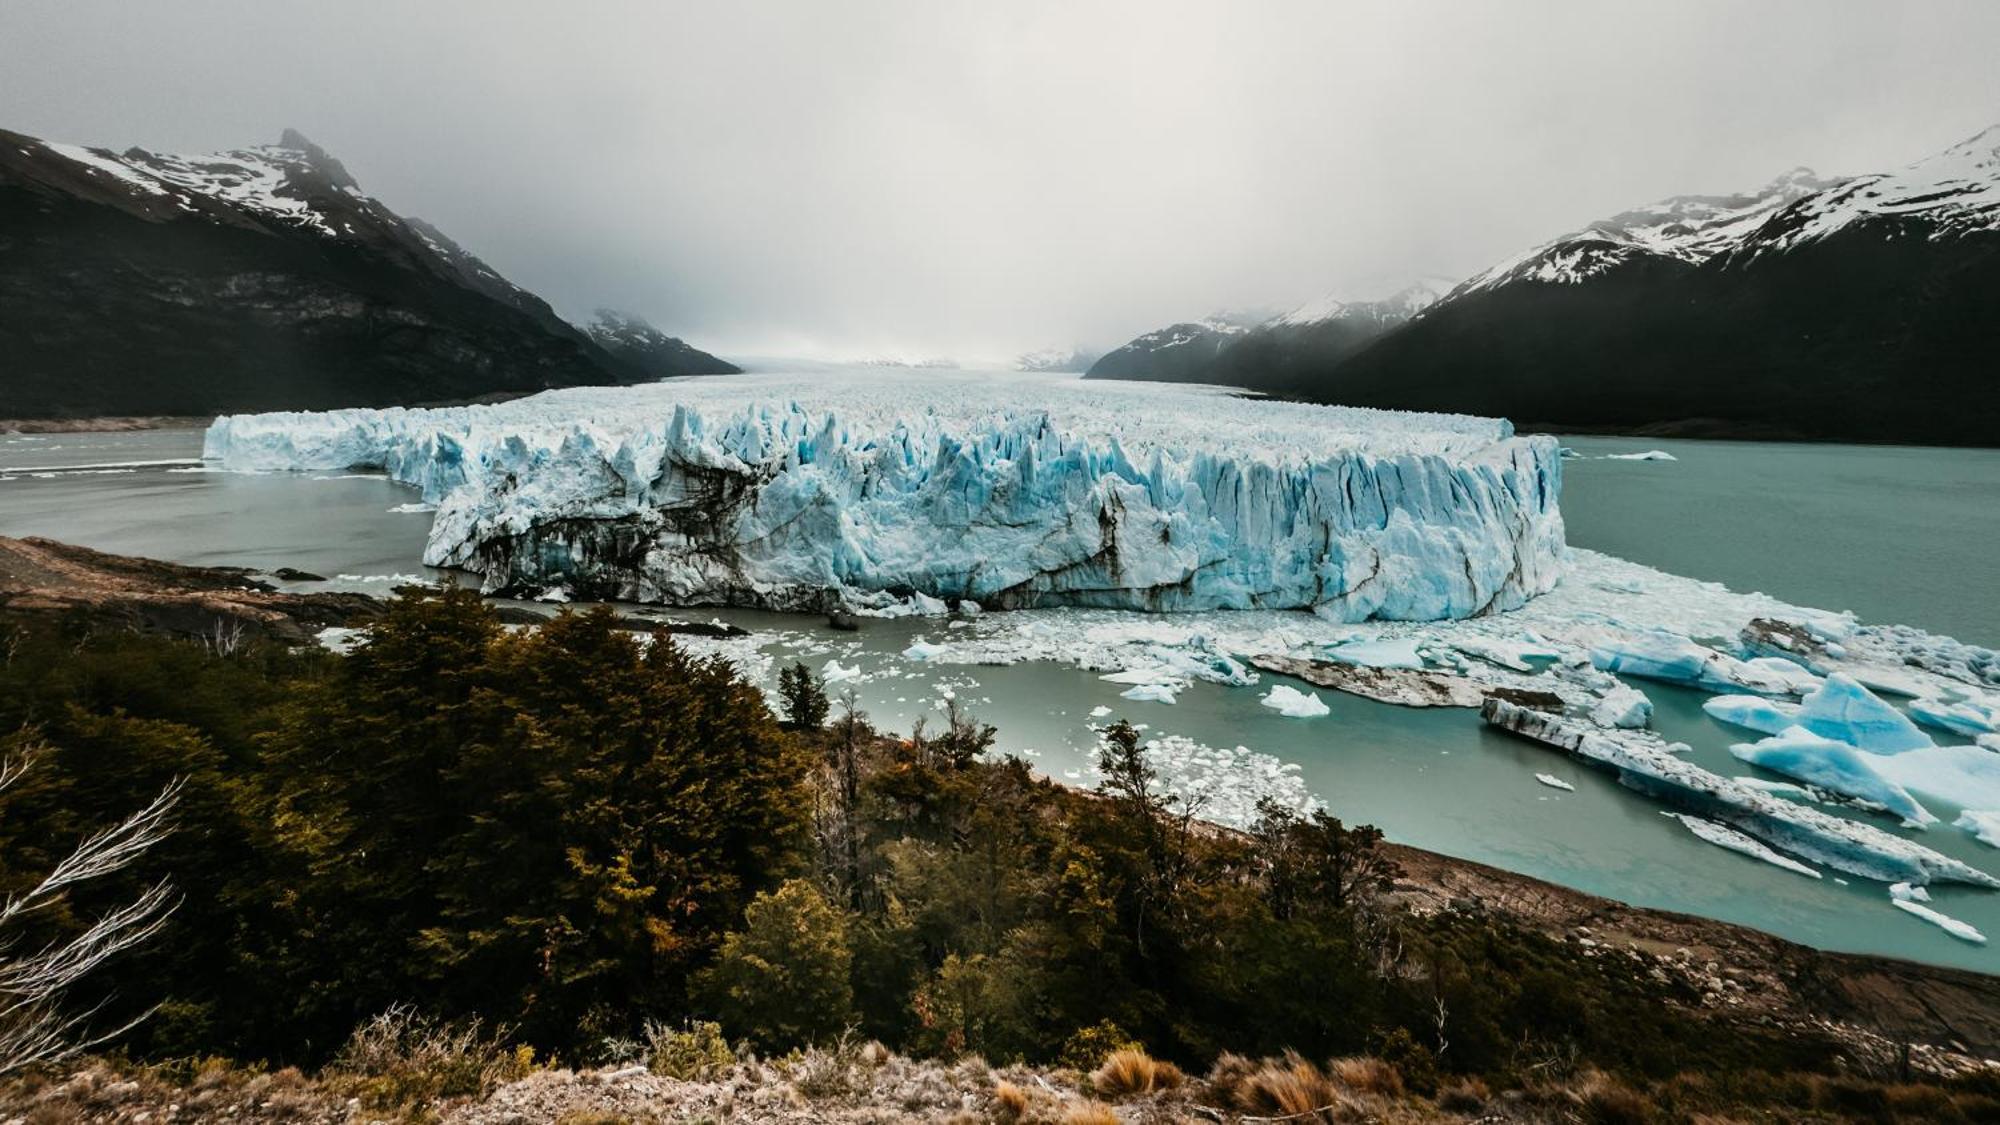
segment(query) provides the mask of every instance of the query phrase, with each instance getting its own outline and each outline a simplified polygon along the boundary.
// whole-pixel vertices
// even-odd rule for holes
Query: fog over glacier
[[[602,303],[631,309],[713,349],[742,354],[1009,356],[1032,347],[1115,343],[1167,321],[1226,307],[1290,306],[1331,289],[1363,290],[1416,276],[1464,277],[1544,238],[1668,193],[1750,189],[1798,163],[1837,173],[1897,166],[2000,118],[1999,7],[1980,3],[1680,5],[1674,13],[1591,3],[1496,4],[1194,3],[1019,5],[776,2],[741,5],[467,3],[275,5],[246,0],[145,6],[101,0],[12,0],[0,9],[0,101],[8,128],[72,143],[199,152],[269,141],[294,126],[340,157],[372,195],[432,221],[573,318]]]

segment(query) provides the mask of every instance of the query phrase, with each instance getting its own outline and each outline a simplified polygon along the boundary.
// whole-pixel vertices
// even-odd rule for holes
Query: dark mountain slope
[[[426,223],[402,218],[362,193],[340,163],[291,130],[277,145],[190,157],[83,149],[0,132],[0,417],[73,417],[106,414],[170,414],[413,403],[642,380],[644,371],[603,351],[532,294],[512,284]]]
[[[740,368],[667,335],[640,317],[607,309],[599,309],[586,331],[593,342],[613,356],[641,370],[651,379],[678,376],[740,373]]]
[[[1829,182],[1796,172],[1755,194],[1721,198],[1685,197],[1618,217],[1536,249],[1470,280],[1414,320],[1346,360],[1265,366],[1266,389],[1324,402],[1504,415],[1532,427],[1992,446],[2000,442],[2000,139],[2000,131],[1990,131],[1904,170]]]

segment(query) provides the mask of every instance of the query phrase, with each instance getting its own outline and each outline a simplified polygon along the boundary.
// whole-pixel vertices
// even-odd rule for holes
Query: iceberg
[[[1955,827],[1965,830],[1982,843],[1994,847],[2000,847],[2000,811],[1967,809],[1961,812],[1960,816],[1953,822]]]
[[[1675,456],[1665,451],[1655,449],[1639,452],[1606,454],[1603,459],[1634,461],[1665,461],[1670,462],[1678,460]]]
[[[1774,701],[1760,696],[1736,695],[1719,695],[1703,701],[1702,707],[1705,713],[1719,721],[1769,734],[1776,734],[1798,724],[1798,706]]]
[[[1667,814],[1682,824],[1700,839],[1792,872],[1816,879],[1823,877],[1821,872],[1777,852],[1744,833],[1715,822],[1686,814]]]
[[[1902,898],[1892,898],[1891,905],[1941,928],[1952,936],[1974,944],[1985,945],[1988,939],[1978,930],[1969,924],[1914,901]]]
[[[1901,712],[1875,695],[1849,675],[1835,673],[1827,677],[1822,687],[1802,700],[1796,722],[1810,732],[1879,754],[1891,754],[1933,746],[1935,742]]]
[[[1908,706],[1908,713],[1916,722],[1963,736],[1975,738],[1980,735],[2000,732],[2000,707],[1987,702],[1970,700],[1948,701],[1933,697],[1912,699]]]
[[[1888,755],[1870,755],[1871,762],[1878,773],[1910,790],[1929,794],[1963,808],[2000,808],[2000,755],[1980,746],[1955,745],[1929,747]]]
[[[1882,775],[1870,761],[1880,757],[1864,753],[1846,743],[1822,737],[1801,726],[1794,726],[1754,744],[1733,744],[1729,753],[1743,761],[1841,795],[1871,802],[1915,825],[1933,824],[1938,820],[1900,785]]]
[[[1261,705],[1275,710],[1289,718],[1313,718],[1330,714],[1330,709],[1317,693],[1305,692],[1281,684],[1274,686],[1260,701]]]
[[[1574,792],[1576,788],[1572,784],[1552,774],[1537,772],[1534,778],[1542,785],[1564,791]]]
[[[1121,697],[1129,700],[1158,702],[1168,704],[1176,703],[1177,693],[1175,688],[1167,684],[1159,683],[1146,683],[1134,686],[1120,693]]]
[[[617,388],[575,388],[487,406],[222,416],[207,431],[204,456],[230,470],[379,469],[438,506],[424,557],[433,565],[476,571],[489,593],[564,584],[579,598],[818,611],[875,593],[915,599],[922,613],[970,599],[988,610],[1066,605],[1162,611],[1310,608],[1337,621],[1459,619],[1515,608],[1556,586],[1563,564],[1560,457],[1553,438],[1516,436],[1507,421],[1240,399],[1210,388],[961,372],[748,376]]]
[[[1887,883],[1908,882],[1918,886],[1947,881],[2000,889],[2000,879],[1945,854],[1871,825],[1784,800],[1718,775],[1678,756],[1674,747],[1650,732],[1611,731],[1498,699],[1490,699],[1481,707],[1481,719],[1494,727],[1554,747],[1615,772],[1622,784],[1704,819],[1726,825],[1796,857],[1812,860],[1835,870]]]
[[[1426,666],[1418,650],[1418,641],[1414,638],[1400,638],[1350,642],[1337,645],[1325,650],[1329,658],[1344,663],[1369,667],[1420,670]]]
[[[1683,634],[1655,628],[1603,641],[1590,650],[1590,661],[1598,670],[1689,685],[1706,691],[1722,693],[1746,690],[1771,695],[1795,694],[1818,683],[1818,678],[1798,665],[1771,657],[1745,661],[1698,643]]]

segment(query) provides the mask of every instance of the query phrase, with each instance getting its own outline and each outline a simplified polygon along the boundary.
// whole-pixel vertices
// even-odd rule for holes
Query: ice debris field
[[[1552,439],[1515,437],[1503,421],[1267,403],[1207,388],[931,371],[842,377],[750,376],[556,392],[494,406],[218,418],[206,437],[208,461],[233,471],[381,470],[437,508],[425,561],[479,573],[487,589],[548,596],[909,615],[936,620],[899,652],[905,666],[955,667],[1049,661],[1100,674],[1131,707],[1167,712],[1195,681],[1252,689],[1264,707],[1304,726],[1329,722],[1324,690],[1410,706],[1476,707],[1486,723],[1603,770],[1715,847],[1799,876],[1849,875],[1904,889],[1889,905],[1968,943],[1985,937],[1909,892],[1939,883],[2000,889],[1992,874],[1923,842],[1940,831],[2000,847],[2000,654],[1902,626],[1874,625],[1563,546],[1560,451]],[[1148,747],[1168,787],[1207,800],[1205,816],[1246,824],[1260,796],[1310,806],[1294,768],[1247,747],[1220,750],[1162,733]],[[1653,730],[1648,681],[1705,692],[1708,717],[1733,735],[1737,777],[1706,768]],[[1560,777],[1537,771],[1523,778],[1571,801],[1588,798]],[[877,674],[830,658],[821,671],[834,683]],[[770,664],[755,640],[725,642],[733,659]]]

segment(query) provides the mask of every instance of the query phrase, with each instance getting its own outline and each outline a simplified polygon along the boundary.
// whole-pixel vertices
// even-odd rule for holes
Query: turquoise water
[[[1296,765],[1307,787],[1346,820],[1379,824],[1391,838],[1632,902],[1748,923],[1812,945],[2000,970],[2000,952],[1965,944],[1891,908],[1881,885],[1809,880],[1702,843],[1644,799],[1562,755],[1485,730],[1469,710],[1409,710],[1326,691],[1327,718],[1291,720],[1257,704],[1258,691],[1196,683],[1172,706],[1119,699],[1120,686],[1056,664],[927,668],[895,655],[936,622],[871,622],[862,634],[832,634],[814,620],[744,611],[717,614],[774,637],[769,655],[819,666],[830,656],[864,669],[856,700],[883,727],[905,731],[948,688],[1000,731],[1000,745],[1061,780],[1088,781],[1094,706],[1215,747],[1243,746]],[[1590,457],[1656,447],[1675,453],[1677,462],[1568,461],[1564,507],[1572,543],[1809,605],[1857,610],[1866,621],[1902,621],[1978,643],[2000,644],[2000,600],[1994,599],[1994,560],[2000,559],[2000,452],[1573,438],[1567,443]],[[187,464],[38,476],[23,470],[197,457],[201,441],[194,430],[119,435],[0,436],[0,535],[40,534],[110,550],[195,562],[298,567],[329,576],[417,575],[428,517],[390,510],[413,499],[408,490],[379,478],[338,474],[255,476],[185,471]],[[1662,734],[1693,745],[1696,762],[1728,775],[1754,773],[1726,753],[1741,735],[1706,718],[1697,693],[1645,683]],[[2000,938],[2000,893],[1935,889],[1938,907]],[[2000,855],[1953,829],[1918,834],[1928,846],[1999,871]],[[1538,770],[1569,779],[1577,791],[1565,794],[1534,782]],[[1928,804],[1948,822],[1958,810],[1931,799]]]
[[[1592,459],[1566,462],[1562,505],[1571,544],[1641,562],[1675,574],[1718,581],[1738,591],[1761,591],[1800,605],[1855,612],[1866,622],[1907,624],[1989,647],[2000,646],[2000,450],[1569,437],[1563,443]],[[1672,462],[1596,460],[1603,454],[1661,449],[1679,458]]]

